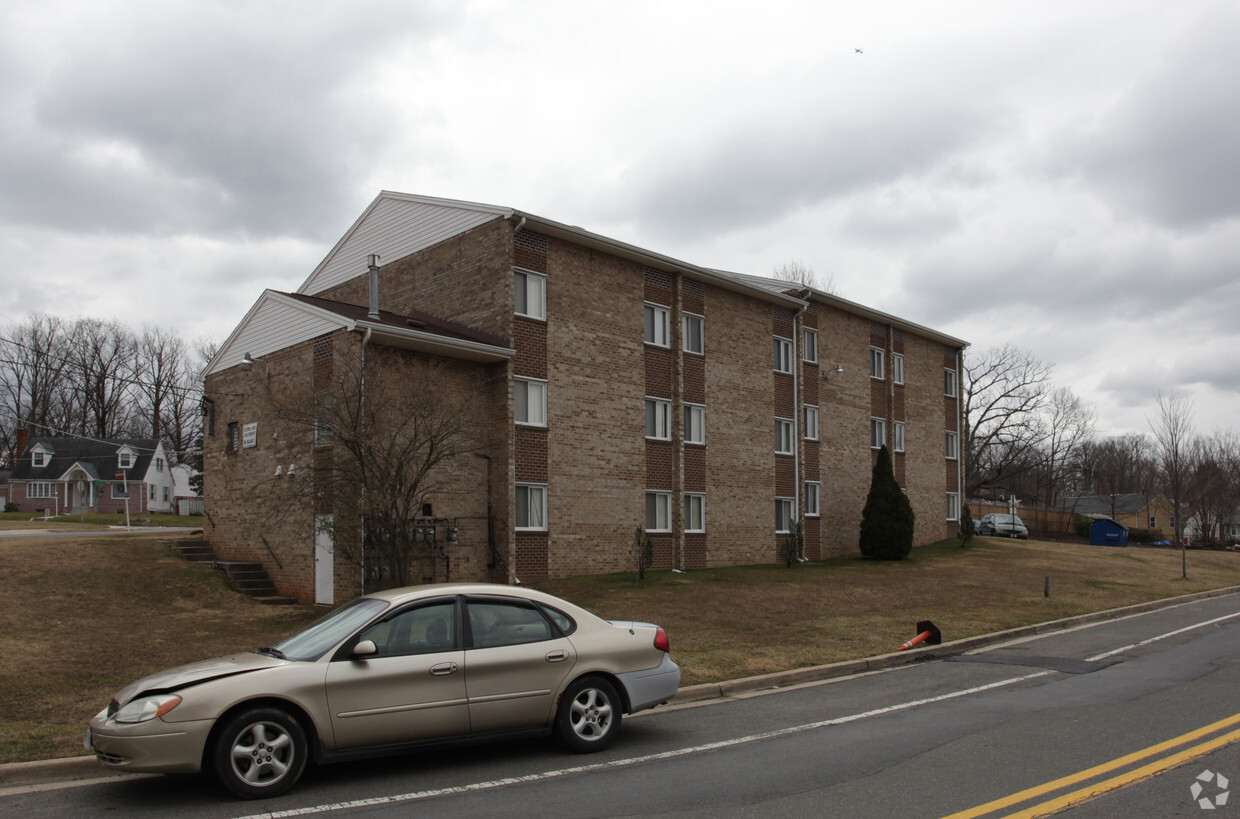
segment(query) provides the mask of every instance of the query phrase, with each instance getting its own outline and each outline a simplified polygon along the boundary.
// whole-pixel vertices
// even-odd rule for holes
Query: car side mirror
[[[377,653],[377,645],[371,640],[367,639],[359,642],[354,648],[351,656],[355,659],[364,659]]]

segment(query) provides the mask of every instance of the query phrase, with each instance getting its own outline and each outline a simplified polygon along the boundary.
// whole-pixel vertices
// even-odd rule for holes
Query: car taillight
[[[670,642],[666,632],[661,626],[657,630],[654,641],[654,647],[662,651],[670,653]]]

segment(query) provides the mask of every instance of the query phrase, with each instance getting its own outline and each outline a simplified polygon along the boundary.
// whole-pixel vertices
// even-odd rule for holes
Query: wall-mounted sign
[[[256,446],[257,442],[257,422],[251,422],[243,426],[242,444],[244,448],[251,448]]]

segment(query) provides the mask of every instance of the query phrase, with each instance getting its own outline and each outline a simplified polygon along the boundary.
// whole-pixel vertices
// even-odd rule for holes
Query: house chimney
[[[16,435],[16,456],[19,457],[24,454],[29,442],[29,432],[25,427],[17,428]]]
[[[369,278],[369,309],[368,318],[375,320],[379,320],[379,272],[378,261],[380,257],[379,254],[369,254],[368,258]]]

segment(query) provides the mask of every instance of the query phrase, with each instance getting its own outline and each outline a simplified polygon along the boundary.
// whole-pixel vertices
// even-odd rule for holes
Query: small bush
[[[966,502],[962,507],[958,530],[958,537],[961,547],[966,547],[977,531],[971,515],[971,510]]]

